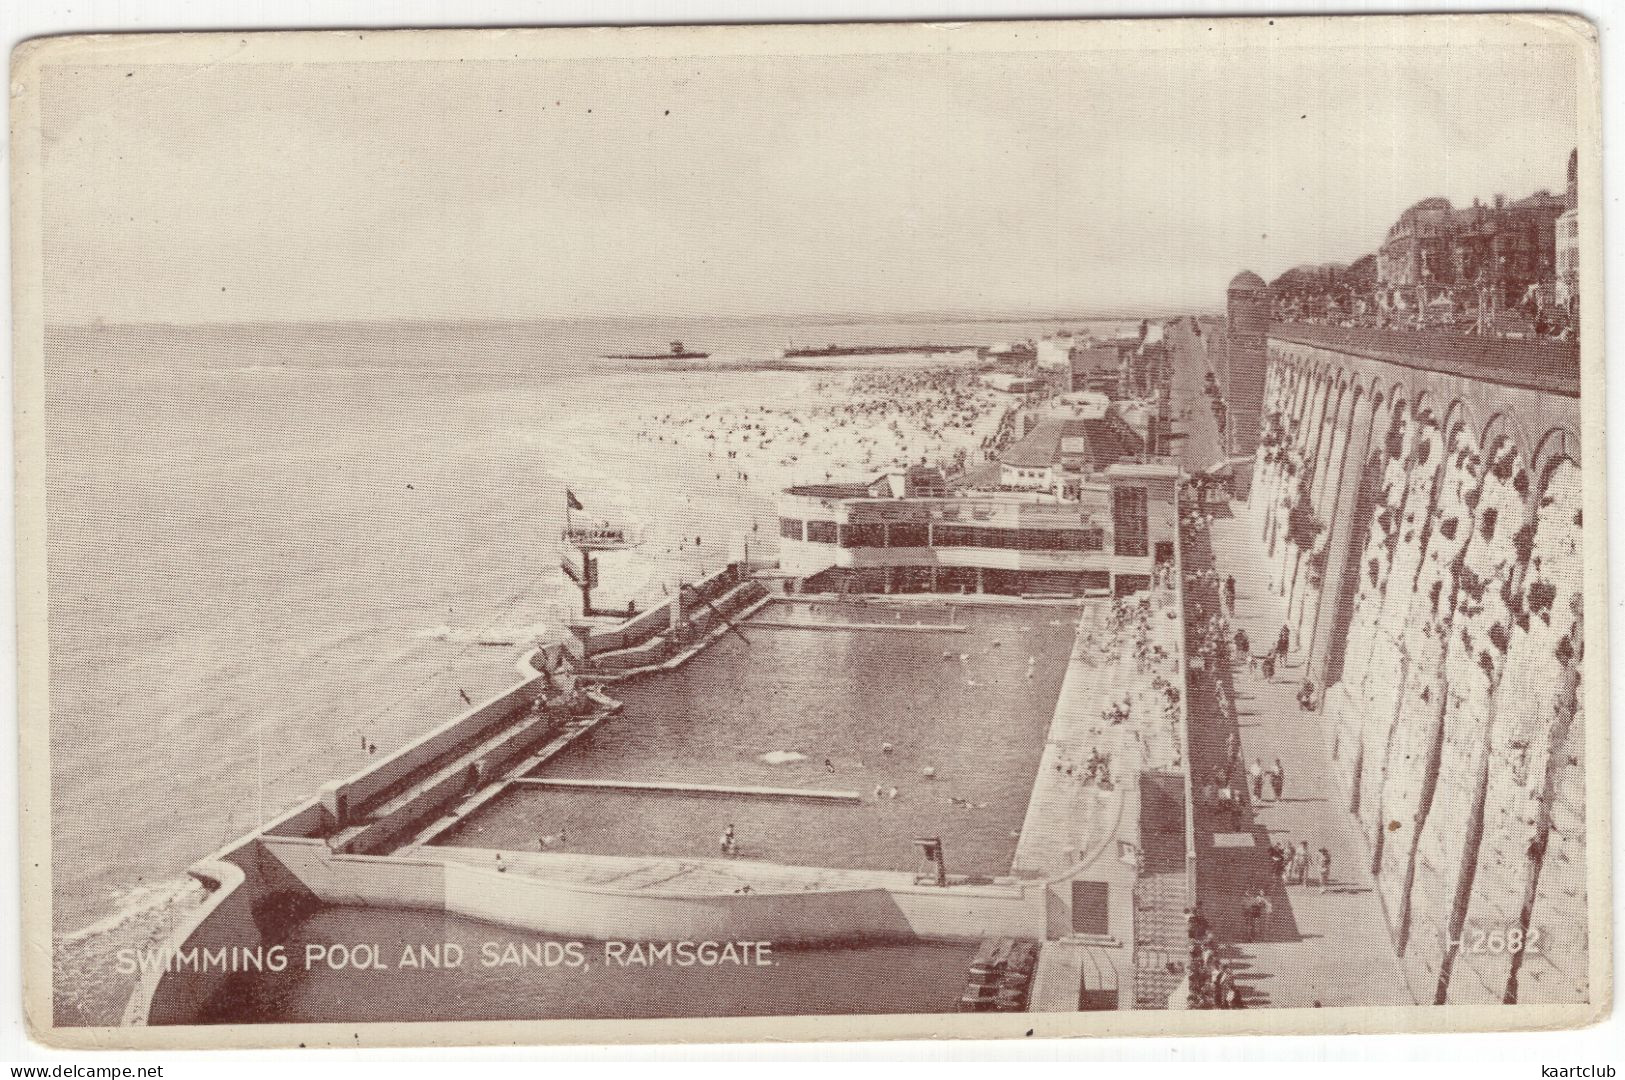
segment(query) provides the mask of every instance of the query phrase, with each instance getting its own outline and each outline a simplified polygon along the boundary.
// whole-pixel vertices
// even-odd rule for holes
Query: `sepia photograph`
[[[12,55],[17,506],[25,1002],[34,1039],[53,1045],[150,1048],[1525,1030],[1590,1024],[1612,1008],[1598,45],[1592,25],[1573,16],[1491,15],[138,35],[37,38]]]

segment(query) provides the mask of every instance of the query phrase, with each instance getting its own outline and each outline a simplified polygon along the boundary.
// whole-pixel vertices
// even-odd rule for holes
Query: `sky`
[[[985,315],[1218,309],[1227,280],[1244,267],[1270,277],[1295,264],[1350,260],[1377,247],[1400,210],[1437,194],[1457,202],[1563,188],[1567,155],[1576,142],[1572,53],[1556,47],[1442,49],[1275,49],[621,60],[544,60],[48,68],[42,99],[47,321],[165,322],[882,314],[935,311]]]

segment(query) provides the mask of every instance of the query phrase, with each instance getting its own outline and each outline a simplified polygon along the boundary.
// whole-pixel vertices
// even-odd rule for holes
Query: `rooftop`
[[[1121,364],[1121,353],[1116,343],[1096,344],[1074,346],[1071,355],[1071,367],[1074,375],[1082,375],[1094,373],[1109,373],[1115,375]],[[1138,344],[1138,337],[1127,343]]]
[[[1001,458],[1002,464],[1015,467],[1040,468],[1053,466],[1059,462],[1064,420],[1046,419],[1040,421],[1027,435],[1013,445]]]
[[[1144,444],[1139,435],[1121,418],[1109,412],[1100,418],[1046,418],[1041,420],[1027,436],[1015,444],[1001,459],[1003,464],[1014,467],[1037,468],[1048,467],[1065,461],[1082,463],[1095,472],[1124,460],[1135,458],[1143,452]]]
[[[868,497],[871,492],[871,485],[864,483],[825,483],[793,486],[788,489],[789,494],[803,496],[842,499]]]

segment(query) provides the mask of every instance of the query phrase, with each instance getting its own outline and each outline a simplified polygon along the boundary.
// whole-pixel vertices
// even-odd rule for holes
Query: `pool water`
[[[911,871],[921,865],[913,837],[942,836],[950,873],[1007,874],[1072,645],[1076,607],[954,605],[950,617],[967,632],[781,629],[743,623],[743,636],[727,634],[683,667],[613,686],[626,709],[541,768],[541,777],[857,791],[859,803],[649,792],[564,790],[515,785],[442,842],[471,846],[536,850],[539,836],[566,837],[549,849],[625,855],[716,856],[724,827],[733,824],[741,856],[802,865]],[[797,602],[766,607],[758,619],[885,622],[949,623],[948,605],[849,605]],[[804,755],[803,759],[772,765],[762,758],[778,750]]]

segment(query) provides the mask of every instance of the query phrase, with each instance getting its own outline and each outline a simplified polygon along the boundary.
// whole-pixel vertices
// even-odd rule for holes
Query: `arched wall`
[[[1341,800],[1361,825],[1394,942],[1420,1001],[1577,1001],[1588,993],[1584,878],[1583,715],[1580,709],[1582,576],[1578,394],[1472,377],[1447,365],[1432,371],[1426,356],[1398,360],[1271,338],[1250,506],[1271,589],[1284,599],[1297,657],[1323,694]],[[1523,954],[1462,948],[1460,939],[1491,923],[1545,936],[1549,951]],[[1581,943],[1555,944],[1564,925]]]

